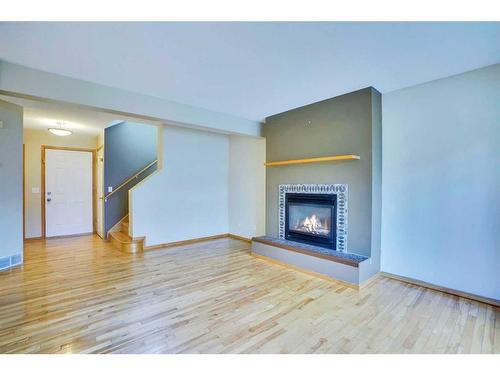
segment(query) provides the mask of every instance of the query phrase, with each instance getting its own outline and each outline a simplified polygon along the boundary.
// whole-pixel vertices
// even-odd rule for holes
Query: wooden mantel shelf
[[[346,155],[338,155],[319,157],[314,158],[300,159],[280,161],[268,162],[264,163],[265,167],[281,166],[297,164],[305,164],[309,163],[328,162],[338,161],[353,160],[359,160],[361,156],[352,154],[348,154]]]

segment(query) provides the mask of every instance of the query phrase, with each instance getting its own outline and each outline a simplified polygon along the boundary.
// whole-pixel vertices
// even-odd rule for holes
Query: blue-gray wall
[[[382,233],[382,270],[388,272],[487,297],[500,299],[500,64],[397,91],[383,95],[383,186]]]
[[[104,186],[106,195],[109,186],[115,188],[122,183],[128,178],[149,164],[157,158],[158,130],[156,126],[138,123],[128,122],[124,122],[105,129],[104,142]],[[105,203],[104,228],[106,233],[120,220],[128,213],[128,190],[157,169],[156,163],[136,179],[132,181],[119,192],[110,197]]]
[[[22,262],[23,246],[23,221],[22,210],[23,178],[22,174],[23,170],[22,152],[23,146],[23,113],[21,107],[6,102],[0,101],[0,121],[4,122],[0,130],[0,270]]]

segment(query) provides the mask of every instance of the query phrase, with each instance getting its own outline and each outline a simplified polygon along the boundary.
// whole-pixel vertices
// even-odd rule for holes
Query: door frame
[[[96,233],[96,219],[97,221],[96,212],[97,206],[96,201],[97,197],[96,176],[96,149],[88,148],[67,147],[42,145],[41,148],[41,212],[42,238],[46,238],[46,208],[45,201],[46,203],[45,172],[45,154],[46,149],[69,151],[92,152],[92,221],[93,233]]]
[[[25,173],[26,175],[25,166],[25,153],[26,155],[25,149],[25,145],[23,141],[23,146],[22,151],[23,153],[22,157],[23,159],[22,166],[23,182],[22,180],[23,195],[22,206],[23,212],[22,216],[23,220],[23,241],[27,240],[26,239],[25,220],[26,220],[25,215],[25,197],[26,191],[25,193],[26,187],[26,178]]]
[[[100,192],[97,192],[97,174],[99,171],[99,161],[97,157],[98,152],[104,148],[104,144],[102,144],[96,148],[94,154],[94,163],[93,165],[95,169],[93,176],[95,177],[95,188],[96,192],[95,203],[96,206],[94,222],[95,224],[94,231],[100,238],[105,239],[104,236],[104,194],[105,190],[104,185],[104,162],[102,168],[102,188]],[[97,217],[99,214],[101,217],[101,231],[103,236],[100,235],[97,226]],[[98,212],[98,206],[99,200],[102,200],[102,206],[100,212]],[[104,157],[104,151],[103,153],[103,159]]]

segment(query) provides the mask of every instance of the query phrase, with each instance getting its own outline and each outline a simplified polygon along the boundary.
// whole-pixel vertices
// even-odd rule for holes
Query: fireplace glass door
[[[286,194],[286,207],[285,238],[294,241],[335,249],[336,215],[336,194],[300,194]]]
[[[302,204],[291,204],[289,207],[289,216],[288,229],[291,231],[319,236],[327,237],[330,235],[331,227],[332,208],[330,207],[317,206],[308,204]]]

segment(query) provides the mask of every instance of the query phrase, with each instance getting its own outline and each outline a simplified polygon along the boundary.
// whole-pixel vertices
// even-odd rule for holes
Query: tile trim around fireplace
[[[337,220],[336,243],[336,250],[340,252],[347,252],[348,217],[348,184],[279,184],[279,209],[278,213],[279,231],[279,239],[285,239],[285,197],[287,193],[329,194],[337,194]]]

